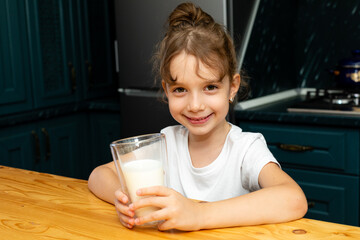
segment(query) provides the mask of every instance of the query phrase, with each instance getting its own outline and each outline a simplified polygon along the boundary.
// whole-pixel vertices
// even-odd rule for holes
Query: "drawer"
[[[325,173],[314,172],[302,170],[285,169],[283,170],[288,173],[302,188],[308,200],[309,207],[308,212],[305,217],[320,220],[358,226],[359,224],[359,177]]]
[[[244,131],[259,132],[263,134],[267,142],[269,148],[278,161],[285,166],[299,166],[330,170],[351,174],[359,175],[359,131],[353,129],[333,128],[319,128],[304,126],[278,125],[272,124],[264,124],[241,123],[240,126]]]

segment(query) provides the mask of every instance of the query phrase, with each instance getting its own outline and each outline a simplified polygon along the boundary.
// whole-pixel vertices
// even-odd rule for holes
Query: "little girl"
[[[158,226],[159,230],[176,229],[189,231],[202,229],[284,222],[303,217],[307,210],[307,201],[301,188],[280,168],[278,163],[266,146],[266,142],[261,134],[244,132],[238,127],[226,121],[229,108],[240,88],[239,95],[247,86],[236,71],[236,56],[232,40],[224,27],[214,22],[213,18],[192,3],[185,3],[179,5],[168,17],[168,30],[155,56],[163,90],[166,96],[172,117],[181,125],[168,127],[160,131],[166,135],[169,166],[169,180],[168,187],[158,186],[140,189],[136,192],[140,196],[150,196],[128,205],[129,198],[121,191],[115,167],[113,162],[95,168],[89,178],[89,189],[100,198],[116,205],[121,223],[128,228],[157,220],[163,220]],[[145,206],[155,206],[161,209],[142,217],[134,218],[134,211]],[[202,200],[200,202],[191,199]]]

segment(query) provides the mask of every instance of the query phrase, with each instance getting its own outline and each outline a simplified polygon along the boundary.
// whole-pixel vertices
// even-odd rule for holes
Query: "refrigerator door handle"
[[[114,42],[114,51],[115,57],[114,55],[115,59],[115,64],[116,72],[119,73],[119,63],[118,48],[118,42],[116,39]]]
[[[162,95],[159,90],[145,90],[141,89],[125,88],[118,88],[118,92],[123,94],[127,96],[145,97],[150,97],[154,98],[161,97]]]

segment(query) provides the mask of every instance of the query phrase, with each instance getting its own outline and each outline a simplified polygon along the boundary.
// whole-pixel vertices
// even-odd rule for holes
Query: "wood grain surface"
[[[0,166],[0,239],[4,240],[69,239],[79,240],[86,239],[104,239],[109,240],[132,239],[136,240],[149,239],[246,239],[325,239],[329,240],[336,239],[360,239],[360,228],[352,226],[330,223],[308,219],[302,219],[288,223],[263,225],[259,226],[226,228],[191,232],[170,231],[162,233],[155,228],[137,228],[130,230],[122,226],[117,217],[114,206],[96,198],[87,188],[87,181],[13,168]]]

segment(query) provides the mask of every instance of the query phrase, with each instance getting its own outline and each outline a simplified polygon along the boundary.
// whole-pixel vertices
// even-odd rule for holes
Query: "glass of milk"
[[[165,171],[167,164],[167,156],[165,135],[161,133],[154,134],[150,134],[132,137],[112,142],[110,146],[121,185],[122,191],[129,196],[131,202],[135,202],[141,198],[136,193],[137,189],[147,187],[161,185],[166,186]],[[135,216],[144,216],[158,209],[155,207],[145,207],[135,211]],[[157,221],[145,224],[142,226],[153,226],[159,223]]]

